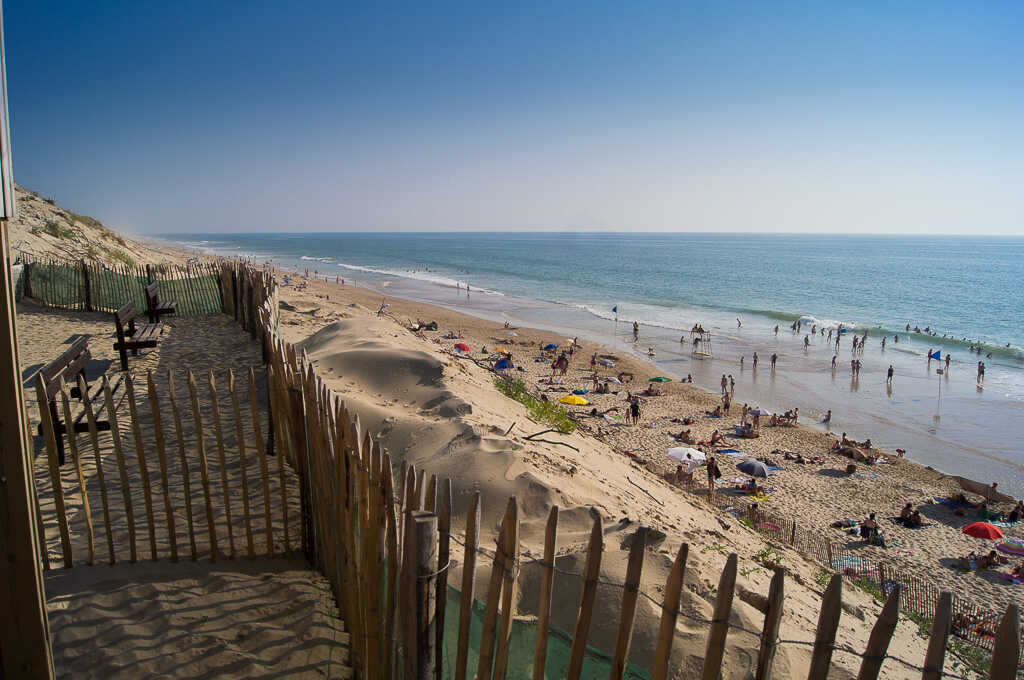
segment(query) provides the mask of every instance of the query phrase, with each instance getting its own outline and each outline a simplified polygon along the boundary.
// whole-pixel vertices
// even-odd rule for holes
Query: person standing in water
[[[755,371],[758,365],[758,355],[756,351],[753,354],[752,362],[752,366]],[[776,327],[776,332],[777,330],[777,325]]]
[[[633,331],[633,338],[634,342],[637,342],[638,340],[639,325],[635,320],[632,327]]]
[[[946,374],[948,375],[949,368],[950,362],[950,355],[947,351],[945,358],[945,366]]]
[[[887,371],[887,385],[891,385],[893,381],[894,371],[893,365],[890,365]]]
[[[775,325],[774,330],[774,334],[777,338],[779,330],[779,326],[777,325]]]
[[[777,358],[777,354],[773,353],[770,358],[771,370],[772,368],[773,372],[776,366]]]
[[[722,373],[721,382],[721,388],[722,394],[726,394],[727,390],[728,382],[726,375]]]

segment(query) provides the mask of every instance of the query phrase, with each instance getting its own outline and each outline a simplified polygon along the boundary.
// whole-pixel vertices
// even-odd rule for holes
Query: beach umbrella
[[[996,548],[1003,552],[1018,556],[1024,556],[1024,539],[1012,539],[1006,539],[996,545]]]
[[[582,389],[576,389],[572,391],[573,394],[580,395],[587,394],[588,390],[584,388],[580,388]]]
[[[470,351],[470,347],[464,343],[458,343],[454,345],[454,349],[461,351]]]
[[[570,394],[563,397],[558,400],[560,402],[572,405],[588,405],[589,403],[587,400],[580,396],[574,394]]]
[[[757,406],[747,411],[749,415],[766,416],[772,415],[767,411],[758,406]]]
[[[688,447],[675,447],[667,450],[667,456],[672,459],[676,460],[680,462],[685,462],[687,454],[690,454],[690,459],[700,462],[706,460],[706,454],[699,450]]]
[[[545,350],[554,350],[558,348],[558,345],[557,345],[553,343],[549,343],[542,348]]]
[[[976,522],[965,526],[962,530],[963,533],[976,538],[989,539],[995,539],[1000,538],[1004,535],[1001,530],[993,525],[986,522]]]
[[[618,378],[613,376],[608,376],[610,377],[606,377],[603,379],[606,383],[607,382],[618,384],[622,384],[622,383]]]
[[[493,352],[508,354],[508,350],[502,347],[495,347]]]
[[[497,370],[507,370],[515,367],[514,366],[510,358],[505,357],[496,361],[494,368]]]
[[[613,368],[615,367],[615,362],[607,359],[602,359],[597,362],[606,367]]]
[[[662,383],[671,381],[671,379],[666,377],[660,376],[656,377],[649,378],[649,382],[658,382]]]
[[[510,331],[509,330],[508,335],[514,337],[518,337],[518,333],[517,333],[514,331]]]
[[[767,467],[763,462],[753,459],[748,459],[741,462],[737,467],[738,470],[752,476],[759,477],[765,477],[769,476],[770,472]]]

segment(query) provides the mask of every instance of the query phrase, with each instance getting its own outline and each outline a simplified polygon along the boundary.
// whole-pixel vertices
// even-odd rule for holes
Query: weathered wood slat
[[[94,413],[91,402],[87,397],[81,402],[86,416],[89,435],[94,454],[97,472],[97,479],[99,486],[109,553],[110,564],[116,563],[116,552],[110,515],[109,503],[102,458],[98,435],[98,430]],[[80,385],[80,390],[84,385],[84,381]]]
[[[208,373],[208,387],[211,403],[211,416],[214,427],[215,438],[217,449],[217,459],[220,471],[221,489],[221,503],[224,514],[228,540],[229,557],[234,558],[236,553],[231,506],[231,497],[228,478],[224,441],[223,429],[214,372],[211,368]]]
[[[688,545],[684,543],[680,547],[666,583],[657,643],[652,668],[652,680],[667,680],[668,670],[675,633],[675,627],[679,612],[679,608],[688,552]]]
[[[733,552],[728,557],[722,573],[720,577],[712,621],[705,653],[702,675],[703,680],[717,680],[721,673],[721,666],[724,654],[728,628],[728,620],[731,613],[735,587],[737,564],[737,555]]]
[[[246,450],[243,424],[233,371],[229,368],[228,375],[228,389],[231,399],[236,431],[236,443],[238,450],[243,509],[243,518],[246,536],[247,556],[251,558],[255,556],[254,541],[251,518],[249,489],[248,480]]]
[[[57,454],[57,446],[53,423],[49,410],[46,406],[48,401],[43,381],[41,377],[36,380],[37,401],[46,444],[51,484],[53,491],[55,508],[62,549],[64,568],[70,568],[74,565],[71,547],[70,536],[67,520],[64,494],[61,480]]]
[[[263,492],[264,514],[264,527],[267,544],[266,551],[268,556],[274,556],[274,540],[272,526],[269,479],[269,473],[263,436],[260,421],[255,382],[255,371],[250,366],[249,375],[249,393],[250,407],[254,433],[254,437],[259,465]]]
[[[871,632],[858,675],[856,680],[876,680],[880,671],[892,637],[898,623],[899,615],[900,584],[895,583]]]
[[[554,567],[557,527],[559,508],[553,505],[549,511],[545,532],[541,587],[538,608],[537,631],[533,667],[533,680],[544,680],[545,673],[549,630],[554,578]]]
[[[168,371],[167,377],[168,385],[168,395],[173,418],[179,455],[180,473],[182,482],[190,551],[192,561],[196,561],[198,557],[197,545],[195,534],[190,475],[189,467],[187,459],[182,421],[175,392],[173,371]]]
[[[71,456],[74,461],[81,498],[82,508],[85,525],[88,555],[87,562],[92,567],[95,563],[95,538],[87,489],[81,464],[81,460],[77,443],[77,434],[72,427],[67,436]],[[62,380],[60,388],[61,401],[63,406],[64,422],[69,423],[73,422],[68,396]]]
[[[170,558],[173,563],[178,561],[175,512],[170,493],[168,464],[158,394],[152,372],[148,372],[147,377],[147,386],[148,398],[152,419],[155,445],[160,469],[165,518],[167,526],[170,554]]]
[[[952,620],[952,594],[946,590],[940,593],[936,607],[927,649],[922,676],[922,680],[941,680]]]
[[[150,546],[150,560],[157,560],[158,556],[151,484],[143,441],[140,421],[134,388],[134,382],[130,373],[125,373],[123,379],[125,383],[125,397],[129,404],[129,413],[131,421],[135,450],[143,492],[144,503],[147,521],[147,527]],[[113,429],[117,425],[116,412],[108,385],[105,380],[104,387],[107,415]]]
[[[816,634],[808,676],[808,680],[825,680],[829,672],[835,639],[841,613],[842,599],[842,576],[834,573],[823,596]]]
[[[641,526],[633,536],[627,567],[626,577],[620,611],[620,621],[610,675],[610,680],[619,680],[623,677],[633,631],[639,587],[642,572],[648,532],[646,527]]]
[[[502,583],[501,614],[497,638],[497,649],[495,658],[494,677],[500,680],[504,680],[507,673],[510,650],[510,639],[514,605],[513,600],[519,569],[518,565],[519,553],[519,530],[518,505],[514,496],[510,498],[511,518],[505,541],[502,547],[505,576]]]
[[[510,498],[504,515],[496,546],[495,557],[493,561],[483,619],[477,674],[478,680],[490,680],[493,672],[494,649],[497,633],[498,611],[505,568],[504,552],[512,518],[514,499]]]
[[[216,561],[219,550],[216,526],[216,519],[213,513],[213,506],[210,487],[208,464],[206,453],[205,436],[199,404],[197,386],[195,378],[191,371],[187,371],[187,383],[189,391],[196,439],[196,449],[199,462],[201,479],[207,523],[208,538],[211,552],[210,561]]]
[[[580,678],[593,610],[596,597],[597,584],[603,551],[603,533],[601,516],[595,512],[588,548],[580,601],[573,637],[568,668],[566,674],[567,680],[576,680]]]
[[[783,608],[784,594],[784,581],[785,571],[780,567],[776,567],[770,584],[764,623],[763,627],[755,676],[755,680],[768,680],[772,674],[772,667],[777,646],[777,642]]]
[[[118,468],[129,538],[130,563],[137,563],[136,526],[130,486],[117,416],[114,408],[112,395],[105,377],[102,384],[105,400],[105,407],[108,413],[112,443]],[[88,391],[84,379],[79,375],[79,389],[81,394],[88,395]],[[89,396],[85,396],[86,402]]]

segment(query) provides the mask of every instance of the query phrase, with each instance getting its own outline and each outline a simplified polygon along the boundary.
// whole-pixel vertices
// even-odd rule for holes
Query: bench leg
[[[63,438],[66,429],[59,417],[55,400],[49,403],[49,409],[53,426],[58,457],[58,464],[62,467],[65,463],[65,454]]]
[[[123,348],[119,350],[119,353],[122,371],[128,371],[128,362],[127,351]]]

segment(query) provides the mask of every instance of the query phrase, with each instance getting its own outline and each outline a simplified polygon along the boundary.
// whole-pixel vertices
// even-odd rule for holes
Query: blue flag
[[[613,313],[617,313],[617,306],[616,306],[612,308]]]
[[[936,351],[930,355],[930,358],[933,359],[939,360],[941,357],[941,353],[940,351]]]

